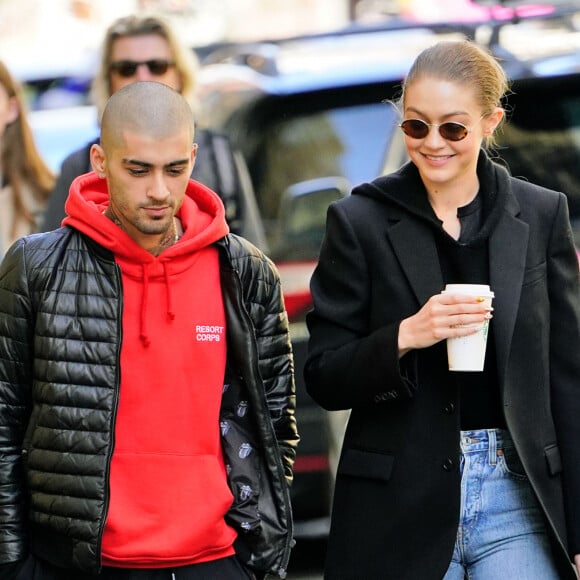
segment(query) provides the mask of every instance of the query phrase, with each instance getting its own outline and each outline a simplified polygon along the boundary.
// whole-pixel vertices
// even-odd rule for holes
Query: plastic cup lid
[[[447,284],[445,288],[444,293],[453,293],[468,294],[476,296],[494,297],[494,292],[490,290],[489,285],[477,284]]]

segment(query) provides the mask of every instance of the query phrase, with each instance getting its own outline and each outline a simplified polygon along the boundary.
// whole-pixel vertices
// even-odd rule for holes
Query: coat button
[[[442,466],[445,471],[451,471],[454,467],[455,463],[453,459],[451,458],[446,458],[443,463]]]
[[[453,414],[455,411],[455,405],[453,402],[449,402],[444,408],[445,413],[449,414]]]

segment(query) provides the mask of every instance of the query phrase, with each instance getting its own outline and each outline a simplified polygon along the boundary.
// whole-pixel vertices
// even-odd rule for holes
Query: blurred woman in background
[[[53,187],[55,178],[37,150],[27,119],[21,89],[4,64],[0,60],[0,258],[16,239],[36,231]]]

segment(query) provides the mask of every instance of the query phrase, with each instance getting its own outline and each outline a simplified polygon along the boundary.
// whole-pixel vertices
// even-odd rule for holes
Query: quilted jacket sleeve
[[[286,479],[291,484],[296,448],[299,440],[295,416],[295,390],[293,353],[289,333],[289,326],[284,304],[278,271],[272,261],[250,243],[234,235],[229,236],[231,258],[235,269],[239,273],[245,307],[250,316],[257,346],[257,364],[264,388],[267,408],[282,457]]]
[[[295,405],[294,364],[287,315],[285,310],[279,277],[275,267],[268,259],[261,264],[269,281],[262,305],[264,310],[256,329],[256,334],[260,356],[260,371],[264,382],[268,406],[283,459],[286,478],[291,482],[298,438],[295,416]]]
[[[25,511],[26,499],[24,488],[22,464],[23,456],[22,445],[31,405],[32,362],[32,332],[34,315],[28,290],[24,252],[25,242],[21,239],[8,252],[0,267],[0,565],[23,559],[26,554]]]

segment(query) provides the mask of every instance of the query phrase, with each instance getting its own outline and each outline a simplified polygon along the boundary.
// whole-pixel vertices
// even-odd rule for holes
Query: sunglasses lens
[[[415,139],[422,139],[427,136],[429,131],[429,127],[426,123],[421,120],[417,119],[409,119],[402,122],[400,126],[404,133],[408,136]]]
[[[170,65],[170,63],[166,60],[150,60],[145,63],[147,66],[151,74],[158,76],[164,75],[167,71]]]
[[[134,75],[137,69],[138,63],[130,61],[119,61],[111,65],[111,69],[117,72],[120,76],[125,77],[130,77]]]
[[[468,129],[463,124],[454,122],[448,122],[440,125],[439,130],[442,137],[447,140],[452,141],[460,141],[466,137],[468,133]]]
[[[157,76],[161,76],[165,74],[169,67],[174,64],[164,59],[154,59],[149,61],[139,62],[127,60],[115,62],[111,64],[111,70],[116,71],[121,76],[127,78],[131,77],[135,75],[138,67],[145,64],[151,74]]]
[[[424,139],[428,134],[430,129],[430,125],[419,119],[407,119],[401,123],[400,127],[407,136],[416,139]],[[445,139],[451,141],[459,141],[463,139],[468,135],[469,131],[463,124],[455,122],[447,122],[438,126],[440,135]]]

